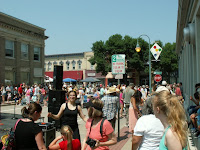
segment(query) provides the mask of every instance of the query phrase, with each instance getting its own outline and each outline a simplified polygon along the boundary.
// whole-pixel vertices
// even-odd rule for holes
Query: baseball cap
[[[162,85],[164,86],[168,84],[167,83],[166,81],[162,81]]]

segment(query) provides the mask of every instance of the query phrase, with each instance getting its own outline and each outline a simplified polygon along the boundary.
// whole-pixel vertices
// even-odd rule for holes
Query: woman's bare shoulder
[[[174,132],[171,128],[167,131],[165,139],[166,141],[166,145],[175,145],[179,146],[180,145],[181,147],[181,144],[178,136],[176,132]]]

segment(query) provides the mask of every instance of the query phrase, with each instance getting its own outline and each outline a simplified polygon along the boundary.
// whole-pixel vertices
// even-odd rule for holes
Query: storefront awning
[[[82,80],[83,78],[83,71],[63,71],[63,79],[67,78],[71,78],[77,80]],[[53,78],[53,72],[45,72],[45,75],[50,77]]]

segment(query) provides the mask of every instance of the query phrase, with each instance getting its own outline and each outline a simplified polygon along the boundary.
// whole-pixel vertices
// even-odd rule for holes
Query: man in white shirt
[[[139,118],[134,129],[134,131],[132,141],[132,150],[159,150],[159,145],[163,134],[164,128],[162,124],[159,119],[156,118],[154,114],[153,116],[153,111],[152,106],[151,99],[147,99],[144,105],[143,110],[143,114],[146,114]]]

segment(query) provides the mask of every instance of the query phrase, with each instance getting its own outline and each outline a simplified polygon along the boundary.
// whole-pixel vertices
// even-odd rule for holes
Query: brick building
[[[39,83],[43,82],[44,70],[44,53],[45,41],[48,37],[45,34],[45,29],[16,18],[0,12],[0,71],[0,84],[10,83],[14,84],[18,84],[24,82],[28,84]]]

